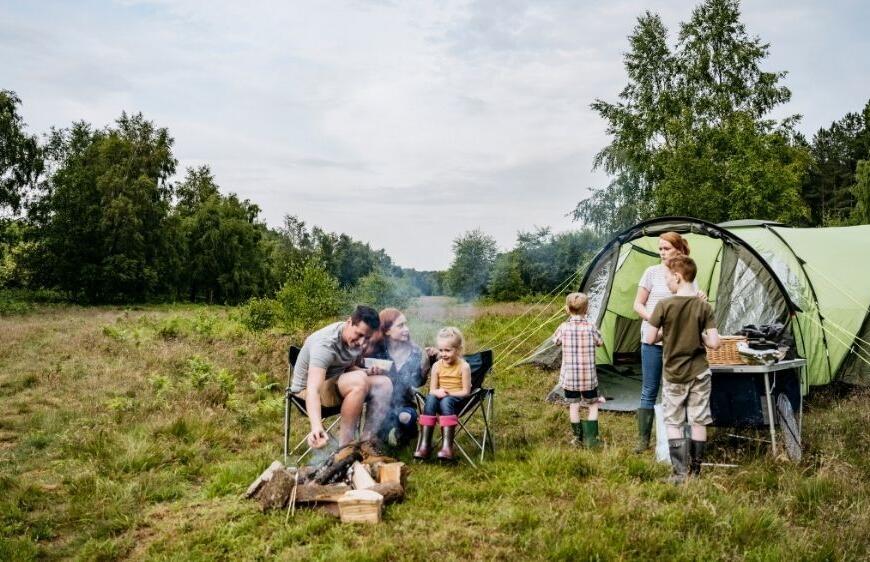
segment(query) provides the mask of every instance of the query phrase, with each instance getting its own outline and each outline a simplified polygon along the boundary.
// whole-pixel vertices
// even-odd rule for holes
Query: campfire
[[[287,509],[288,518],[298,508],[316,508],[339,518],[344,522],[366,522],[373,523],[381,521],[384,505],[403,500],[407,471],[407,466],[393,458],[384,456],[370,440],[352,443],[341,448],[320,465],[296,468],[283,466],[282,462],[276,461],[253,482],[244,497],[259,501],[264,512],[273,509]]]

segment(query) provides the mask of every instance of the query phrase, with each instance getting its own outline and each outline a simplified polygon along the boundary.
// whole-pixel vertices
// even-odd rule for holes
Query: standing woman
[[[405,315],[397,308],[386,308],[379,313],[380,328],[373,338],[365,353],[365,357],[387,359],[393,362],[390,371],[385,373],[393,383],[393,392],[390,411],[379,433],[387,443],[393,446],[403,446],[417,436],[417,414],[414,397],[415,390],[425,384],[429,373],[430,365],[427,353],[413,342]]]
[[[661,342],[654,344],[644,344],[646,331],[654,329],[649,325],[648,320],[658,302],[673,295],[667,286],[666,277],[667,268],[665,262],[679,254],[689,256],[690,250],[687,240],[676,232],[666,232],[660,235],[658,242],[658,250],[662,263],[647,268],[639,282],[638,289],[633,310],[642,318],[641,333],[641,350],[642,384],[640,403],[637,413],[638,442],[634,452],[641,453],[649,447],[654,416],[654,409],[662,379],[663,355]],[[706,298],[704,292],[698,292],[699,297]]]

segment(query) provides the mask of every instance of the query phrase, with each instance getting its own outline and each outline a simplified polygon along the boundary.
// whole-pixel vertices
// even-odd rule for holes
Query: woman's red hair
[[[670,231],[671,232],[666,232],[660,235],[659,238],[666,241],[671,244],[676,251],[686,256],[689,256],[690,252],[688,241],[678,233]],[[383,319],[380,320],[383,324]]]
[[[368,355],[373,353],[385,344],[386,334],[391,328],[393,324],[403,314],[399,309],[393,308],[386,308],[379,312],[380,328],[374,332],[370,340],[364,355]]]

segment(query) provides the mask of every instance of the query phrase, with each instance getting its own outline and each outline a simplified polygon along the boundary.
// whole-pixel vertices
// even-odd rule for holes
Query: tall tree
[[[827,128],[820,128],[814,136],[810,149],[813,158],[811,166],[803,184],[803,196],[812,210],[812,224],[819,225],[848,221],[857,202],[853,193],[858,162],[862,160],[870,160],[870,100],[860,112],[850,112]]]
[[[693,10],[690,20],[681,24],[675,49],[668,47],[668,33],[659,16],[646,11],[629,37],[630,48],[624,59],[628,82],[615,104],[598,99],[591,105],[607,122],[612,141],[596,157],[594,164],[616,178],[608,185],[577,205],[573,216],[599,231],[608,233],[654,214],[682,214],[716,221],[747,217],[797,221],[808,213],[799,196],[800,180],[809,161],[805,149],[796,141],[793,128],[797,115],[778,122],[765,118],[772,109],[790,99],[790,91],[780,84],[784,72],[765,72],[761,67],[770,46],[749,35],[740,19],[738,0],[707,0]]]
[[[236,195],[222,196],[209,168],[203,167],[188,170],[184,181],[177,186],[178,203],[175,210],[180,218],[186,256],[183,269],[189,296],[193,302],[202,297],[209,302],[238,302],[255,295],[262,295],[270,285],[268,255],[262,241],[265,227],[257,222],[259,207],[246,200],[240,201]]]
[[[495,240],[490,236],[477,229],[467,232],[453,241],[453,260],[446,274],[447,287],[450,294],[465,299],[472,299],[483,293],[489,280],[490,272],[497,254],[497,248]]]
[[[25,132],[25,125],[17,110],[21,102],[14,92],[0,89],[0,209],[7,207],[15,211],[19,211],[24,191],[33,187],[44,170],[44,162],[41,149],[36,137]]]
[[[856,180],[851,191],[857,203],[852,211],[852,222],[855,224],[870,224],[870,160],[862,160],[857,163],[856,170]]]
[[[168,292],[162,270],[166,253],[172,251],[172,241],[166,239],[163,227],[168,215],[172,191],[169,179],[175,171],[176,161],[171,152],[173,141],[166,129],[157,128],[140,114],[130,115],[123,113],[114,127],[94,131],[87,123],[76,123],[69,129],[53,131],[49,144],[56,171],[47,183],[44,197],[32,209],[32,217],[39,226],[40,249],[44,266],[41,278],[73,295],[90,301],[139,300]]]

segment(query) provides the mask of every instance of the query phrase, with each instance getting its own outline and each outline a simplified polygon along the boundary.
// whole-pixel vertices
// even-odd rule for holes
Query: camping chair
[[[301,416],[307,418],[308,414],[306,409],[305,400],[293,394],[291,388],[293,373],[293,368],[301,350],[295,346],[290,346],[288,353],[288,370],[287,385],[285,390],[284,429],[283,449],[285,466],[288,465],[289,458],[305,445],[305,451],[295,459],[294,465],[299,465],[304,458],[313,450],[307,443],[306,436],[301,439],[292,450],[288,450],[290,444],[291,430],[290,424],[291,420],[291,412],[295,408]],[[338,440],[332,433],[340,421],[341,404],[331,407],[322,407],[322,419],[329,440],[338,443]]]
[[[460,410],[458,414],[458,428],[454,444],[473,467],[477,466],[460,442],[460,436],[465,435],[470,441],[472,446],[480,451],[479,461],[483,462],[487,449],[494,459],[495,453],[495,447],[490,424],[493,419],[493,405],[495,390],[491,388],[483,388],[483,383],[493,364],[493,350],[485,350],[464,357],[471,367],[471,392],[460,404]],[[478,438],[468,424],[479,410],[483,424],[482,433]],[[415,395],[419,412],[423,412],[425,396],[418,391]],[[422,437],[418,436],[418,448]]]

